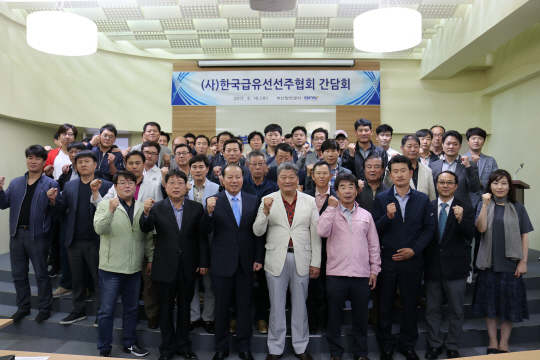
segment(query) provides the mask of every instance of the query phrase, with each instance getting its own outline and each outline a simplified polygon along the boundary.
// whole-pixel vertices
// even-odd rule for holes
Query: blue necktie
[[[231,199],[233,200],[233,204],[232,209],[238,226],[239,226],[241,218],[240,207],[239,209],[238,200],[235,196]]]
[[[445,210],[448,205],[449,204],[443,203],[441,205],[441,210],[439,216],[438,231],[439,229],[439,244],[441,244],[443,235],[447,220],[447,214],[446,210]]]

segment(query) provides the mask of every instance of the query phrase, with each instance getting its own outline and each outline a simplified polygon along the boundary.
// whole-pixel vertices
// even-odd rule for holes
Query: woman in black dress
[[[511,176],[507,171],[500,169],[493,172],[490,176],[486,193],[482,196],[483,204],[478,208],[476,226],[479,232],[482,233],[477,261],[477,265],[480,270],[476,282],[472,307],[474,314],[485,316],[490,342],[487,350],[487,354],[504,353],[509,352],[508,340],[510,336],[513,324],[529,318],[525,288],[522,275],[527,272],[527,258],[529,243],[528,234],[533,228],[523,204],[515,201]],[[499,321],[501,332],[500,342],[497,341],[497,330]]]

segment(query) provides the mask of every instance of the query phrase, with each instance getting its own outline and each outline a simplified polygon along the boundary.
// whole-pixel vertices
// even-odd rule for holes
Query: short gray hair
[[[282,162],[277,168],[277,176],[279,177],[281,171],[284,170],[293,170],[298,178],[299,174],[299,171],[297,166],[292,162]]]
[[[265,161],[266,161],[266,157],[264,153],[260,150],[253,150],[247,154],[246,157],[246,163],[250,163],[251,158],[254,157],[258,156],[262,156]]]

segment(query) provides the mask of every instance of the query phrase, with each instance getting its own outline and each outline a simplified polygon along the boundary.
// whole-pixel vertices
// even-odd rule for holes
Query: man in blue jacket
[[[0,176],[0,209],[10,208],[10,257],[12,274],[16,291],[16,299],[18,310],[12,317],[15,322],[30,314],[31,304],[31,293],[28,275],[29,267],[29,259],[32,263],[38,286],[38,296],[39,312],[35,319],[36,322],[41,323],[49,318],[52,306],[52,291],[51,282],[47,270],[47,257],[49,252],[52,209],[50,200],[47,195],[48,190],[59,187],[58,183],[42,173],[48,155],[46,150],[40,145],[32,145],[25,150],[28,172],[24,175],[12,180],[7,190],[3,190],[5,178]]]
[[[401,155],[396,155],[388,163],[391,178],[394,185],[390,190],[380,193],[375,200],[372,213],[380,239],[381,246],[382,270],[378,277],[379,301],[379,327],[378,336],[381,346],[381,360],[391,360],[396,346],[407,360],[419,360],[414,350],[418,338],[417,317],[417,298],[419,294],[423,273],[423,250],[430,242],[435,229],[435,222],[431,204],[427,195],[410,188],[410,180],[413,175],[413,167],[410,159]],[[399,337],[392,334],[392,314],[397,287],[399,287],[403,308]]]

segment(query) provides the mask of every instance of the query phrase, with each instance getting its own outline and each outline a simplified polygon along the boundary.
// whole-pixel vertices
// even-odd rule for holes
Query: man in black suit
[[[253,272],[261,269],[264,259],[264,240],[254,235],[253,228],[258,209],[257,197],[248,193],[241,191],[242,187],[244,174],[241,165],[230,163],[222,169],[224,191],[219,193],[216,197],[208,198],[206,208],[201,223],[201,230],[208,234],[213,233],[213,238],[210,251],[211,255],[211,265],[210,270],[215,298],[215,354],[212,360],[222,360],[229,355],[230,319],[230,310],[233,296],[235,296],[236,314],[236,343],[240,358],[244,360],[254,360],[250,350],[252,332],[251,305],[253,278]]]
[[[159,360],[167,360],[173,358],[175,353],[187,360],[194,360],[198,358],[191,348],[191,342],[189,338],[190,314],[190,304],[194,294],[194,288],[198,271],[203,275],[208,272],[208,238],[200,230],[200,220],[203,215],[203,205],[185,198],[186,192],[187,175],[179,169],[173,169],[165,176],[166,190],[168,198],[155,203],[152,198],[144,200],[144,212],[141,216],[140,227],[143,232],[152,232],[155,228],[157,235],[155,246],[153,263],[149,263],[153,283],[156,289],[159,301],[159,324],[161,329],[162,341]],[[175,330],[173,316],[176,297],[178,310]]]
[[[243,146],[236,138],[232,138],[225,141],[223,145],[223,155],[225,162],[223,165],[215,166],[207,176],[209,180],[217,184],[220,184],[220,177],[222,173],[223,168],[228,164],[238,164],[242,169],[245,176],[249,176],[250,172],[248,167],[241,165]]]
[[[447,297],[450,311],[448,336],[446,340],[446,345],[448,358],[459,358],[460,356],[457,350],[463,329],[464,317],[464,296],[469,272],[468,255],[470,251],[467,244],[475,236],[475,215],[472,207],[454,196],[458,186],[458,176],[450,171],[444,171],[435,179],[439,198],[431,202],[436,222],[436,230],[431,241],[424,251],[425,265],[424,275],[426,291],[426,320],[428,328],[428,338],[429,348],[425,355],[425,359],[436,359],[442,351],[443,341],[443,333],[440,331],[443,293]]]
[[[270,167],[269,172],[268,170],[267,178],[277,183],[277,167],[283,162],[293,162],[293,153],[294,151],[292,147],[286,143],[282,143],[277,145],[275,150],[276,150],[275,160],[277,165],[273,167]],[[298,174],[299,178],[299,185],[304,186],[306,179],[307,174],[305,170],[300,169]]]
[[[327,311],[326,286],[326,262],[327,258],[326,247],[326,238],[321,238],[322,243],[321,252],[321,265],[320,276],[314,279],[310,279],[308,287],[307,309],[308,313],[309,331],[312,335],[317,333],[319,328],[320,324],[325,322]],[[325,211],[328,205],[328,200],[330,196],[337,197],[336,193],[330,188],[330,180],[332,177],[330,164],[323,160],[313,165],[311,176],[316,187],[303,192],[315,198],[317,207],[320,215]],[[321,307],[323,307],[325,316],[321,319],[319,314]]]

